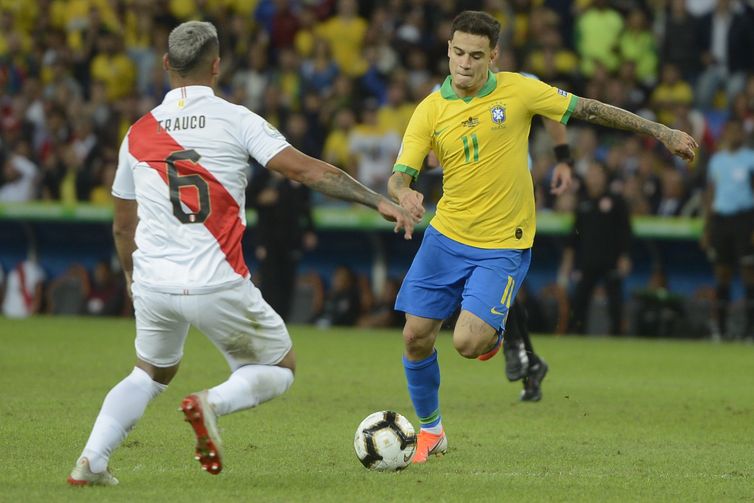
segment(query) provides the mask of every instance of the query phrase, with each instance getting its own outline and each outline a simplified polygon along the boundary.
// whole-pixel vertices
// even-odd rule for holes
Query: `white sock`
[[[208,391],[208,400],[215,412],[219,416],[254,407],[284,393],[291,385],[294,379],[293,372],[289,369],[277,366],[263,365],[247,365],[241,367],[232,373],[228,380]]]
[[[110,455],[126,437],[128,433],[142,416],[149,402],[161,392],[166,389],[167,385],[157,383],[142,369],[135,367],[132,373],[110,390],[104,401],[89,438],[80,458],[84,457],[88,458],[91,470],[96,473],[104,471],[107,467]]]
[[[426,427],[422,426],[421,429],[426,431],[435,435],[439,435],[443,430],[442,422],[438,422],[438,424],[432,427]]]

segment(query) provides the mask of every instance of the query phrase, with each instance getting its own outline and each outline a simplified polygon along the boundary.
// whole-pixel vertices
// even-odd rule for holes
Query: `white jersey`
[[[209,86],[189,86],[170,90],[162,103],[131,126],[121,146],[118,167],[112,189],[114,197],[137,200],[139,220],[135,237],[137,249],[133,256],[134,267],[133,282],[155,291],[186,294],[211,292],[250,276],[242,252],[242,239],[246,224],[245,205],[246,171],[250,155],[263,166],[289,144],[279,132],[262,118],[243,107],[232,104],[216,96]]]

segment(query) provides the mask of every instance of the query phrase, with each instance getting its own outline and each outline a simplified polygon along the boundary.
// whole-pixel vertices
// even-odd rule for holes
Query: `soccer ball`
[[[392,411],[381,411],[370,414],[359,425],[355,433],[354,446],[357,457],[366,468],[381,471],[394,471],[403,469],[410,464],[416,450],[416,436],[413,426],[404,416]]]

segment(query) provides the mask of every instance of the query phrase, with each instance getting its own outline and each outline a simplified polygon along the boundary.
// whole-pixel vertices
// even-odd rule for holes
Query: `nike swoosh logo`
[[[439,130],[434,131],[433,134],[434,136],[438,136],[444,131],[449,128],[447,127],[446,127]]]
[[[404,454],[403,458],[404,462],[404,463],[408,463],[412,458],[413,457],[413,453],[409,454]]]
[[[494,308],[494,307],[490,310],[492,314],[503,316],[505,314],[498,311]]]

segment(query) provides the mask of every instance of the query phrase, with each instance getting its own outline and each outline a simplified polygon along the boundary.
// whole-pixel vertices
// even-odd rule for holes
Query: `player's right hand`
[[[412,215],[412,214],[402,207],[384,198],[377,204],[377,210],[386,220],[395,222],[394,230],[395,234],[402,230],[404,231],[404,239],[408,240],[412,238],[413,231],[415,224],[420,220]]]
[[[405,189],[398,197],[400,206],[411,213],[418,221],[424,216],[425,210],[423,206],[423,194],[417,191],[410,189]]]
[[[699,148],[698,144],[691,136],[684,132],[679,130],[671,129],[669,135],[662,140],[668,150],[675,155],[680,157],[685,160],[690,162],[694,160],[695,156],[695,150]]]

